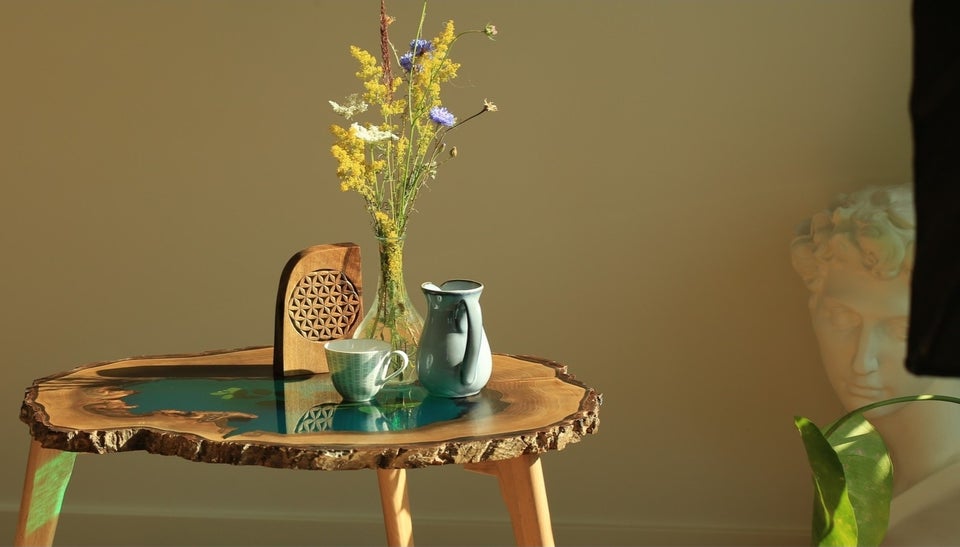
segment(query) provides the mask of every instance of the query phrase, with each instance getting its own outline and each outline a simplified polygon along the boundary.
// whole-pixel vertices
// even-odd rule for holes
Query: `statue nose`
[[[868,374],[876,371],[879,367],[879,360],[878,353],[882,334],[878,328],[873,326],[864,325],[861,331],[852,365],[853,370],[859,374]]]

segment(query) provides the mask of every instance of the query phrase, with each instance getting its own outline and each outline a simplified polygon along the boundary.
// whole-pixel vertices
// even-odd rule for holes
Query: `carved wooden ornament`
[[[323,345],[326,341],[351,337],[363,316],[360,247],[352,243],[315,245],[299,252],[289,259],[282,272],[276,301],[274,356],[275,376],[280,377],[328,372]]]

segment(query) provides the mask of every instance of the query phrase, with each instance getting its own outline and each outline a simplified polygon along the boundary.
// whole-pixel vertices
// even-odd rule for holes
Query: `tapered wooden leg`
[[[378,481],[388,546],[413,547],[412,522],[409,499],[407,494],[406,473],[405,469],[377,469]]]
[[[477,464],[468,464],[464,467],[470,471],[497,476],[503,499],[510,515],[516,543],[522,547],[542,546],[547,547],[555,546],[540,457],[535,454],[528,454],[513,459],[485,462]]]
[[[28,460],[17,528],[13,544],[17,546],[51,546],[55,534],[63,498],[72,473],[76,457],[76,453],[44,448],[38,441],[32,439]]]

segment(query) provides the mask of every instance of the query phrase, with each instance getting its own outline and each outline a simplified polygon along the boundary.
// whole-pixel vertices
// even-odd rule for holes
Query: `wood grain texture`
[[[282,271],[278,289],[275,315],[274,360],[275,374],[279,377],[328,372],[323,345],[326,341],[351,337],[363,316],[360,247],[352,243],[338,243],[312,246],[297,253],[290,258]]]
[[[208,378],[220,371],[226,376],[269,377],[272,373],[273,347],[265,347],[203,354],[136,358],[87,366],[39,380],[27,389],[20,417],[30,427],[31,435],[47,448],[77,452],[103,453],[139,450],[204,462],[302,469],[327,470],[372,468],[389,469],[417,468],[435,465],[505,460],[524,455],[562,449],[598,429],[601,395],[569,374],[564,366],[540,358],[494,354],[493,374],[485,390],[497,398],[500,407],[482,408],[468,417],[446,420],[409,430],[364,432],[354,431],[328,431],[288,434],[269,431],[235,431],[228,426],[229,412],[162,410],[136,415],[123,398],[130,396],[129,379],[194,375]]]

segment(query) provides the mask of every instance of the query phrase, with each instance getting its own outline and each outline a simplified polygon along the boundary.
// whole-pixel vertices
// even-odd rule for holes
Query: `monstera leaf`
[[[889,519],[889,508],[892,495],[892,467],[886,447],[881,437],[860,413],[846,419],[835,428],[830,428],[827,435],[809,419],[799,417],[794,420],[801,434],[813,475],[815,490],[813,514],[813,545],[825,546],[879,545],[885,535]]]

